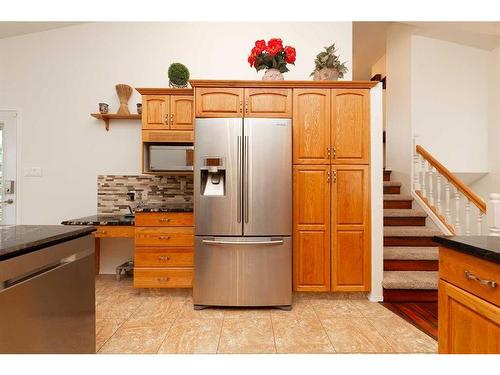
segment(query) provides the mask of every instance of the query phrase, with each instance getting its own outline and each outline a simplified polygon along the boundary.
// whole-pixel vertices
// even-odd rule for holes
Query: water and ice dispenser
[[[200,180],[201,196],[224,196],[226,187],[226,171],[223,158],[217,157],[208,157],[202,159],[202,167],[200,167]]]

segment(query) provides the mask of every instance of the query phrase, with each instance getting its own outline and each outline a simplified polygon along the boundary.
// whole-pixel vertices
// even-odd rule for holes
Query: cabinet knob
[[[170,238],[170,236],[159,236],[159,239],[162,240],[169,240]]]
[[[248,113],[249,111],[249,99],[247,99],[245,103],[245,112]]]
[[[335,169],[333,172],[333,182],[336,183],[337,181],[337,172]]]
[[[158,277],[157,280],[159,282],[167,282],[171,279],[168,277]]]
[[[334,146],[332,150],[333,152],[333,158],[337,157],[336,156],[336,147]]]
[[[169,117],[168,113],[165,117],[165,120],[164,121],[167,126],[169,123]]]
[[[173,125],[174,123],[174,116],[173,112],[170,116],[170,124]]]
[[[169,261],[170,259],[170,257],[168,256],[159,256],[158,259],[160,261]]]

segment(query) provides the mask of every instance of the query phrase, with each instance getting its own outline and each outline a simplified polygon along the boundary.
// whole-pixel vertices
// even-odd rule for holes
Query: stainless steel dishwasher
[[[85,236],[50,246],[0,262],[0,353],[95,353],[95,315],[94,242],[91,235]]]

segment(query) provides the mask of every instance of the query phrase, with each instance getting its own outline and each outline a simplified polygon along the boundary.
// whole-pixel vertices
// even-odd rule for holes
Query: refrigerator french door
[[[278,306],[284,308],[291,306],[292,290],[292,249],[291,245],[292,217],[291,119],[257,119],[217,118],[217,119],[196,119],[194,195],[195,215],[195,270],[193,296],[195,307],[212,306]]]

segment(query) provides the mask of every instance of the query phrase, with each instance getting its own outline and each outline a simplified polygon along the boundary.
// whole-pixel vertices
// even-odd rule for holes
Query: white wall
[[[411,42],[411,121],[414,134],[418,136],[418,143],[424,147],[452,172],[484,172],[488,170],[487,140],[488,136],[488,71],[491,52],[488,51],[440,40],[414,35]]]
[[[16,109],[19,113],[20,139],[21,145],[20,170],[29,167],[42,167],[42,177],[19,177],[19,222],[25,224],[56,224],[65,219],[94,214],[96,210],[96,175],[101,174],[137,174],[140,170],[140,124],[136,122],[112,122],[110,132],[105,132],[102,123],[90,117],[89,113],[97,111],[97,103],[102,101],[110,103],[112,112],[119,106],[113,85],[125,82],[134,87],[164,87],[168,84],[167,69],[170,63],[177,61],[185,63],[191,71],[191,78],[222,79],[260,79],[262,72],[258,74],[248,66],[246,58],[255,40],[279,37],[297,49],[297,63],[285,75],[286,79],[309,79],[309,74],[314,68],[313,59],[321,49],[335,41],[342,59],[348,61],[349,72],[344,79],[351,80],[352,42],[352,22],[306,23],[106,23],[85,24],[0,40],[0,109]],[[141,98],[135,91],[128,105],[132,111]],[[102,248],[106,257],[107,245]]]
[[[470,187],[487,202],[489,193],[500,193],[500,151],[499,147],[500,137],[500,47],[491,52],[489,70],[488,120],[488,166],[489,174]]]
[[[392,170],[391,180],[403,182],[401,192],[408,195],[410,187],[412,155],[411,157],[412,141],[411,114],[411,36],[412,28],[402,25],[394,25],[387,30],[386,61],[387,82],[386,97],[386,168]]]

